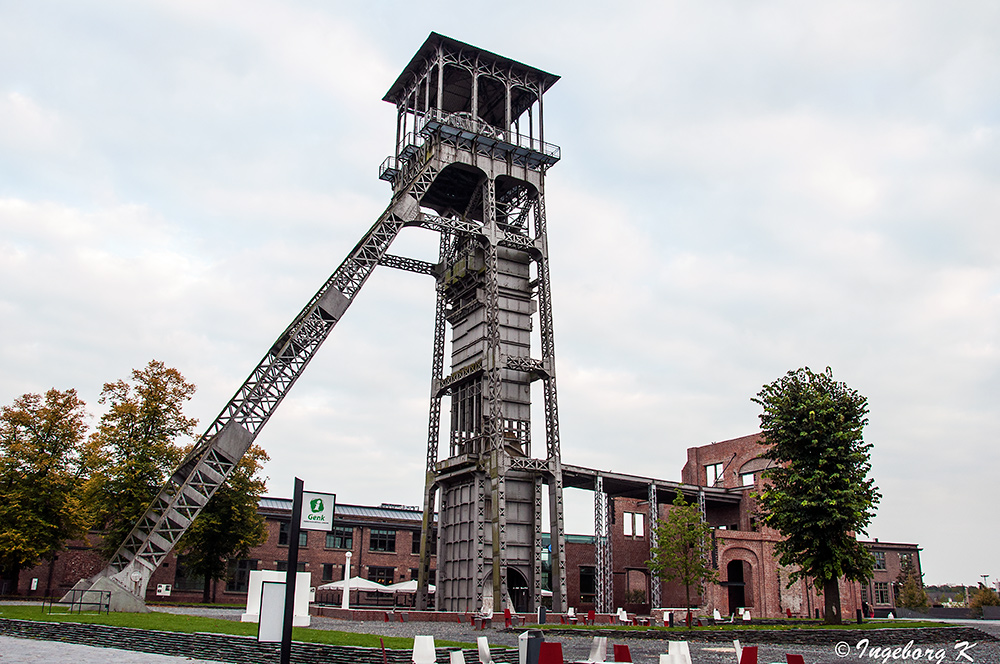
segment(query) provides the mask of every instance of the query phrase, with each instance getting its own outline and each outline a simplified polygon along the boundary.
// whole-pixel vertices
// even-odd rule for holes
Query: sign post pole
[[[296,477],[294,481],[293,506],[289,531],[289,545],[286,575],[284,616],[280,655],[280,664],[289,664],[294,613],[294,606],[295,590],[298,567],[298,561],[299,539],[302,504],[303,481]]]

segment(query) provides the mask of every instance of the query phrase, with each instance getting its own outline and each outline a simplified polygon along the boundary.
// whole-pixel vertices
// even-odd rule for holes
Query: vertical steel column
[[[653,558],[653,553],[658,543],[658,536],[656,528],[659,519],[658,498],[655,483],[650,483],[648,488],[649,516],[649,528],[650,558]],[[651,575],[650,580],[650,596],[651,608],[655,608],[660,606],[661,598],[661,588],[660,577],[656,575]]]
[[[416,609],[426,611],[430,568],[430,557],[429,536],[434,524],[436,481],[436,466],[439,450],[441,407],[441,397],[437,392],[437,383],[443,375],[446,335],[446,313],[447,307],[443,284],[438,283],[436,289],[436,299],[434,333],[434,343],[431,376],[431,391],[428,422],[428,433],[422,523],[420,542],[420,560],[418,570],[418,584],[415,599]],[[444,262],[450,245],[451,234],[442,231],[439,240],[439,261]]]
[[[505,477],[507,469],[506,454],[503,445],[502,378],[500,339],[499,304],[498,231],[496,223],[496,198],[495,181],[488,175],[482,185],[485,243],[484,241],[486,292],[486,381],[487,385],[484,432],[489,444],[489,468],[491,499],[491,525],[493,604],[496,612],[502,611],[502,603],[506,595],[506,530]],[[477,99],[474,87],[473,100]]]
[[[612,553],[610,544],[611,540],[611,524],[608,515],[608,501],[603,485],[603,477],[598,473],[595,488],[595,551],[596,557],[596,610],[601,613],[608,613],[612,612],[613,596]]]
[[[542,555],[543,551],[542,540],[542,488],[544,483],[542,475],[534,475],[534,491],[533,495],[534,513],[533,549],[534,553],[533,562],[532,601],[529,610],[536,611],[542,604]]]
[[[485,561],[486,495],[486,483],[487,479],[485,473],[477,472],[475,476],[476,510],[476,520],[474,526],[476,534],[475,545],[475,557],[476,565],[475,574],[471,582],[475,586],[473,590],[476,599],[475,606],[466,608],[466,610],[479,610],[483,607],[484,587],[486,581],[484,559]]]
[[[563,482],[561,468],[561,446],[558,415],[558,403],[555,370],[555,352],[553,314],[548,256],[547,229],[544,192],[540,190],[535,202],[535,239],[539,252],[537,267],[541,356],[543,365],[549,368],[549,374],[543,381],[546,440],[546,452],[552,478],[550,485],[550,518],[552,555],[550,559],[552,566],[553,609],[559,611],[565,610],[567,597],[565,535],[565,522],[563,498]]]

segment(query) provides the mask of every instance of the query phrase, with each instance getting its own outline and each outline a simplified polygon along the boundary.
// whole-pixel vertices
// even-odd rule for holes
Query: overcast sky
[[[423,3],[172,0],[160,2],[0,2],[0,404],[27,392],[76,387],[97,415],[100,387],[155,358],[177,368],[200,388],[188,411],[208,425],[270,345],[381,212],[391,193],[376,171],[394,143],[394,108],[380,99],[430,31],[437,31],[562,76],[545,98],[546,137],[564,151],[546,179],[563,462],[678,480],[686,448],[757,432],[759,410],[750,397],[791,368],[825,368],[869,398],[873,475],[884,496],[869,536],[921,545],[926,582],[971,582],[1000,575],[997,491],[1000,367],[1000,3],[878,2]],[[373,277],[257,441],[269,451],[269,493],[289,496],[295,474],[311,489],[334,491],[342,503],[421,503],[433,319],[433,282],[429,277],[382,268]],[[433,260],[436,236],[411,228],[401,235],[391,252]],[[570,491],[569,530],[592,533],[590,495]]]

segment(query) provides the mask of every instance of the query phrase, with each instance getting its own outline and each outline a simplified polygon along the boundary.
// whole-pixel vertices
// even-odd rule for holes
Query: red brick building
[[[922,573],[919,557],[920,548],[916,544],[888,543],[875,540],[862,542],[871,551],[875,558],[875,569],[873,578],[861,586],[861,600],[871,606],[877,617],[884,617],[890,612],[896,610],[904,579],[903,574],[905,566],[913,566],[919,578]]]
[[[688,495],[711,494],[705,502],[705,518],[713,528],[712,560],[719,573],[719,583],[707,586],[695,602],[706,611],[729,615],[738,608],[748,608],[755,617],[814,616],[824,605],[814,586],[800,581],[787,588],[788,571],[777,564],[774,548],[781,535],[757,520],[751,490],[758,485],[768,462],[761,458],[760,434],[689,448],[679,483],[564,466],[565,477],[587,479],[588,475],[601,472],[609,491],[609,506],[612,591],[613,605],[643,615],[652,611],[653,583],[645,563],[650,557],[650,531],[655,517],[665,518],[673,506],[661,498],[656,515],[650,513],[650,502],[636,496],[647,495],[647,485],[656,486],[663,497],[680,488]],[[419,508],[384,504],[378,507],[338,504],[333,532],[303,531],[300,535],[299,570],[311,573],[312,587],[344,578],[345,553],[352,551],[352,575],[387,584],[417,578],[421,516]],[[268,539],[245,559],[231,562],[232,579],[213,588],[212,601],[237,604],[245,602],[248,575],[251,570],[283,570],[287,562],[291,499],[261,498],[259,511],[267,521]],[[865,601],[881,616],[894,609],[901,584],[900,567],[908,558],[920,573],[918,545],[874,542],[865,542],[876,556],[875,576],[868,584],[841,582],[842,612],[849,618]],[[97,533],[88,541],[72,542],[51,566],[47,563],[21,573],[18,590],[24,595],[59,595],[80,579],[101,571],[103,563],[92,549]],[[598,578],[594,536],[566,535],[567,604],[581,612],[594,608]],[[169,584],[171,601],[201,601],[203,581],[190,575],[181,560],[172,554],[152,577],[146,600],[154,600]],[[685,590],[679,583],[661,584],[659,607],[680,608],[685,604]],[[543,538],[543,585],[547,585],[548,564],[547,536]],[[372,595],[360,599],[367,603],[392,600]],[[340,601],[320,594],[319,601]]]
[[[333,532],[300,531],[299,570],[310,573],[313,588],[343,578],[346,553],[352,552],[352,575],[387,584],[416,578],[419,556],[419,541],[422,516],[419,508],[384,504],[377,507],[337,504]],[[287,570],[289,529],[292,503],[290,499],[263,497],[258,511],[265,517],[268,539],[245,559],[230,561],[231,580],[212,585],[211,597],[213,602],[240,604],[246,601],[248,576],[251,570]],[[52,565],[45,563],[21,573],[19,580],[19,593],[30,596],[51,596],[63,594],[81,578],[87,578],[101,571],[106,564],[94,550],[100,534],[94,533],[85,541],[70,542]],[[147,601],[163,600],[201,602],[205,582],[185,568],[183,559],[172,552],[152,576],[147,593]],[[165,586],[170,586],[170,596],[163,594],[166,590]],[[364,599],[379,601],[376,595]],[[392,601],[388,596],[381,601]]]

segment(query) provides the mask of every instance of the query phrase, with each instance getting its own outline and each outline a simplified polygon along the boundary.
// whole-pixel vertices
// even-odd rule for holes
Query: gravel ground
[[[803,654],[806,664],[890,664],[901,661],[1000,664],[1000,642],[980,642],[966,650],[963,658],[954,643],[937,644],[927,643],[912,644],[904,661],[903,653],[872,656],[873,648],[903,648],[907,643],[896,643],[871,636],[872,642],[863,653],[857,646],[857,642],[842,645],[817,647],[769,645],[759,645],[759,664],[784,663],[786,653]],[[209,664],[204,661],[69,644],[0,637],[0,664],[28,662],[65,662],[75,664],[102,664],[109,661],[115,664],[179,664],[183,662]],[[470,625],[454,623],[394,623],[347,621],[313,616],[311,628],[358,632],[386,636],[411,637],[418,634],[431,634],[437,639],[474,643],[478,636],[487,636],[491,645],[516,646],[518,632],[499,629],[476,631]],[[660,654],[668,650],[668,642],[664,640],[629,638],[624,634],[609,641],[609,652],[613,643],[628,644],[633,660],[638,664],[658,664]],[[692,641],[690,647],[694,664],[735,664],[734,649],[721,644]],[[239,620],[243,609],[200,608],[196,607],[154,607],[154,610],[234,620]],[[589,653],[591,636],[559,636],[566,662],[584,660]],[[1000,621],[943,621],[973,626],[1000,638]],[[922,653],[919,659],[913,656],[918,647]],[[844,657],[838,653],[845,650],[849,651]],[[929,648],[932,652],[930,658],[925,651]]]

